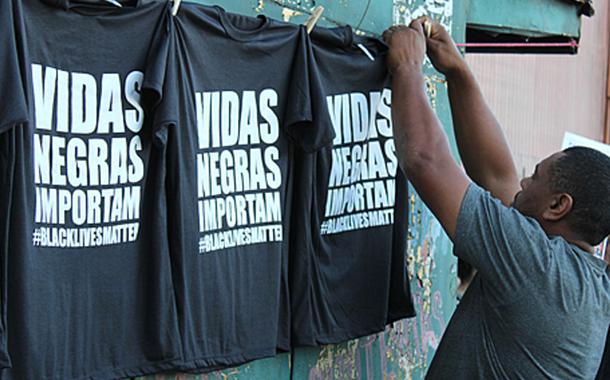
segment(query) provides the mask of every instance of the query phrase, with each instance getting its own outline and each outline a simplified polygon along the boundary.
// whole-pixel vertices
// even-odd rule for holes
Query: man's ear
[[[549,206],[545,209],[542,216],[544,220],[556,222],[563,218],[572,211],[573,205],[573,199],[570,194],[564,193],[553,194]]]

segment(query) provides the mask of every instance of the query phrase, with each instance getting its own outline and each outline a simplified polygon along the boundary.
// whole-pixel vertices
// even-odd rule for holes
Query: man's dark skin
[[[571,194],[552,192],[549,179],[549,168],[564,152],[555,153],[539,163],[533,175],[519,181],[511,153],[501,128],[484,100],[478,84],[447,31],[437,23],[432,25],[430,37],[426,38],[423,27],[425,17],[413,21],[409,26],[395,26],[387,30],[383,37],[390,47],[388,65],[393,78],[392,85],[393,92],[392,111],[395,141],[401,166],[422,199],[439,221],[450,238],[454,239],[460,206],[469,185],[472,180],[507,206],[511,205],[524,215],[535,218],[548,236],[559,236],[589,252],[593,253],[593,247],[571,229],[566,220],[574,205]],[[435,68],[446,76],[457,144],[466,172],[462,171],[451,155],[447,139],[425,93],[422,66],[426,51]]]

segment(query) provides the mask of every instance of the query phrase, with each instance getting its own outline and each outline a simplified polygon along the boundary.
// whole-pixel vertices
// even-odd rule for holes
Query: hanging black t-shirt
[[[23,19],[22,10],[18,2],[11,0],[1,1],[0,8],[0,50],[0,100],[0,134],[16,124],[27,120],[27,109],[24,82],[25,82],[24,75],[20,62],[23,58],[23,50],[20,41],[23,34],[23,24],[19,21]]]
[[[311,228],[300,228],[299,233],[311,233],[311,244],[292,251],[291,280],[292,320],[293,344],[298,345],[332,344],[383,330],[386,324],[415,314],[406,271],[406,247],[408,223],[408,207],[407,182],[399,168],[392,133],[391,108],[391,93],[386,65],[387,47],[378,40],[354,36],[350,27],[329,29],[318,27],[311,34],[316,66],[321,79],[325,98],[335,132],[333,147],[321,150],[316,156],[315,179],[315,190],[312,196],[312,216],[302,216],[301,227],[310,218]]]
[[[167,56],[169,11],[168,2],[120,8],[105,4],[81,4],[64,0],[3,0],[18,8],[21,16],[12,20],[17,37],[18,66],[2,55],[0,73],[24,79],[28,111],[27,122],[19,123],[21,117],[2,111],[3,131],[0,135],[2,192],[2,207],[8,207],[9,228],[1,237],[7,277],[8,349],[13,368],[0,371],[1,379],[105,379],[135,376],[170,369],[181,356],[181,351],[166,232],[163,153],[165,148],[144,117],[142,83],[149,52]]]
[[[7,315],[6,310],[7,304],[6,300],[7,296],[7,270],[6,263],[8,248],[8,241],[10,221],[11,203],[11,184],[14,179],[14,157],[8,155],[13,148],[11,146],[13,142],[7,138],[0,134],[0,190],[0,224],[0,307],[0,368],[6,368],[11,366],[10,358],[7,345],[7,339],[8,335],[7,328]]]
[[[23,123],[27,120],[27,108],[24,84],[25,80],[20,63],[23,59],[23,50],[19,41],[20,37],[24,33],[19,29],[24,26],[16,21],[23,19],[20,4],[13,1],[1,1],[0,7],[0,59],[0,136],[15,125]],[[7,286],[7,269],[6,265],[10,219],[11,184],[13,180],[14,158],[8,155],[12,142],[7,139],[0,139],[0,193],[0,368],[5,368],[11,365],[7,344],[7,314],[6,310]]]
[[[332,142],[333,132],[330,123],[313,123],[314,117],[328,117],[323,104],[315,104],[321,98],[310,85],[309,69],[311,49],[304,27],[275,21],[262,16],[255,18],[228,13],[220,8],[183,3],[175,20],[175,47],[170,55],[164,100],[155,118],[168,129],[168,203],[172,256],[184,346],[185,369],[200,370],[235,365],[290,349],[289,309],[287,272],[291,214],[305,203],[293,198],[293,187],[299,174],[298,165],[314,155],[304,153]]]

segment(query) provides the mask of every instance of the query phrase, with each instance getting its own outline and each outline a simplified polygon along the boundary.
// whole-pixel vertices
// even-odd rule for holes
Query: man
[[[393,99],[392,104],[395,140],[402,168],[423,200],[435,215],[453,242],[455,254],[475,267],[478,272],[451,319],[427,374],[427,379],[594,379],[600,364],[607,330],[610,323],[610,272],[605,262],[592,256],[592,248],[610,233],[610,158],[591,149],[573,148],[552,155],[538,164],[533,175],[519,182],[509,149],[499,125],[484,101],[475,79],[445,29],[434,23],[429,39],[424,36],[421,18],[408,26],[394,26],[383,34],[390,48],[388,64],[393,77]],[[459,150],[467,175],[461,170],[451,156],[446,138],[425,94],[422,67],[426,46],[433,65],[447,77],[455,131]]]

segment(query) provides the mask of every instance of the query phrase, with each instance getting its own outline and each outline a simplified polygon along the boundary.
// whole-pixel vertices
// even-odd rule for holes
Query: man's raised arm
[[[520,189],[518,176],[509,147],[499,124],[483,98],[481,91],[473,75],[449,34],[439,23],[433,23],[430,36],[427,40],[428,55],[435,68],[446,76],[448,82],[449,96],[458,149],[467,173],[471,179],[507,205],[511,204],[515,195]]]
[[[454,238],[458,215],[463,197],[470,181],[456,163],[451,155],[447,139],[430,105],[424,89],[424,79],[422,71],[422,64],[425,54],[426,44],[421,22],[415,19],[410,26],[395,26],[384,32],[384,38],[390,47],[388,59],[388,64],[392,77],[392,115],[395,141],[398,156],[402,168],[424,202],[431,210],[440,222],[451,239]]]

